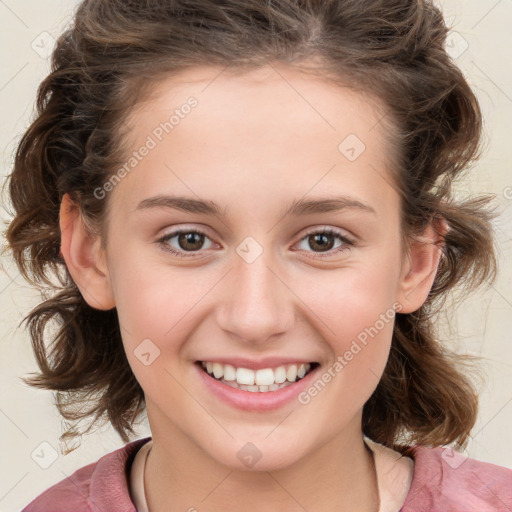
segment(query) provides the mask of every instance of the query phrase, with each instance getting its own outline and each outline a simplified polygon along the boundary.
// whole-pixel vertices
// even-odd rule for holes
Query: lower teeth
[[[287,381],[281,384],[261,385],[245,385],[239,384],[235,381],[227,381],[222,378],[220,379],[215,379],[224,384],[234,388],[245,391],[254,392],[264,392],[275,391],[284,388],[294,383]]]

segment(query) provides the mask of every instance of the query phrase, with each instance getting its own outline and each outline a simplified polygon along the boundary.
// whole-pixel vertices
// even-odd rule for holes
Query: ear
[[[436,218],[419,236],[415,236],[409,247],[402,270],[400,280],[397,300],[403,306],[399,313],[410,313],[419,309],[426,300],[434,282],[442,253],[443,239],[449,228],[444,218]]]
[[[108,270],[105,251],[101,247],[101,241],[100,237],[92,235],[85,224],[78,207],[71,199],[69,194],[64,194],[60,208],[60,218],[61,244],[60,253],[66,264],[68,270],[87,303],[95,309],[108,310],[116,306],[108,275]]]

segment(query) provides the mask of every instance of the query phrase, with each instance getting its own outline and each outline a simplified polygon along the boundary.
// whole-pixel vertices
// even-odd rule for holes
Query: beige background
[[[453,30],[449,49],[479,97],[485,116],[486,151],[484,157],[474,170],[470,186],[472,192],[491,192],[496,194],[496,201],[503,213],[496,223],[501,262],[499,278],[492,288],[478,293],[463,302],[459,300],[448,316],[450,323],[449,338],[457,350],[484,356],[487,380],[481,389],[481,409],[467,452],[470,456],[512,468],[512,338],[512,168],[511,134],[512,122],[512,32],[509,27],[512,16],[512,2],[508,0],[446,0],[437,3],[442,6]],[[82,466],[123,445],[117,435],[107,427],[83,439],[81,447],[66,457],[58,452],[61,423],[49,392],[32,389],[21,382],[19,377],[36,370],[27,332],[18,325],[22,318],[38,301],[38,297],[20,277],[11,261],[2,260],[4,272],[0,273],[0,387],[0,429],[2,444],[0,478],[0,511],[18,511],[38,494]],[[48,56],[53,36],[57,36],[69,21],[77,0],[0,0],[0,49],[2,56],[0,75],[0,171],[3,179],[10,169],[13,151],[19,137],[26,128],[32,115],[37,85],[48,71]],[[139,428],[139,438],[150,434],[146,423]],[[35,460],[50,466],[44,470]],[[0,210],[1,218],[6,218],[5,212]]]

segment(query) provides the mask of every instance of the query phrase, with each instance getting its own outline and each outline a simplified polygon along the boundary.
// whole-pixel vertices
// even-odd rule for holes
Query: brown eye
[[[332,236],[324,233],[320,234],[315,234],[307,236],[309,246],[313,249],[318,251],[323,252],[330,250],[334,245],[334,241]]]
[[[206,240],[210,240],[208,236],[201,232],[190,230],[177,230],[164,236],[157,241],[165,251],[169,252],[174,255],[181,257],[194,256],[202,250],[205,249],[204,245]]]
[[[312,252],[318,255],[314,257],[328,257],[336,255],[343,251],[349,250],[355,243],[343,234],[330,228],[320,230],[312,231],[302,238],[300,242],[302,245],[301,250],[305,250],[307,252]],[[336,246],[336,239],[340,241]]]
[[[182,233],[177,235],[177,239],[180,250],[181,249],[188,251],[200,250],[204,242],[205,236],[202,234],[195,232],[191,232],[189,233]]]

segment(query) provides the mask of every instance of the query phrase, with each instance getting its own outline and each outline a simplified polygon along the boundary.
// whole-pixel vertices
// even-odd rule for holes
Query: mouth
[[[238,390],[256,393],[271,393],[292,385],[301,380],[320,365],[316,362],[293,364],[287,364],[274,367],[255,369],[234,366],[234,365],[208,361],[197,361],[196,363],[208,376],[225,385]]]

